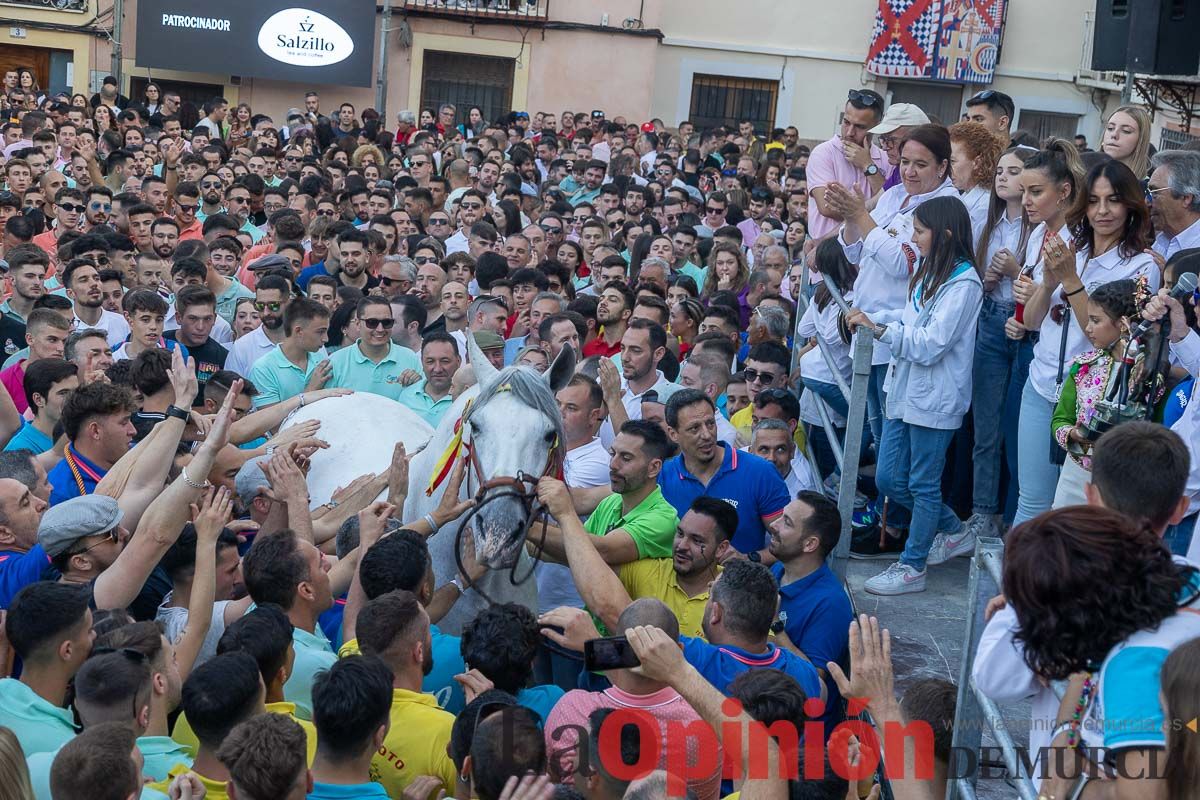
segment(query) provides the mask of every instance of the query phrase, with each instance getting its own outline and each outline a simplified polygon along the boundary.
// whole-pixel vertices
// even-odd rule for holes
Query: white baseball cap
[[[870,130],[869,133],[879,135],[890,133],[900,127],[911,127],[930,123],[930,118],[917,105],[908,103],[895,103],[888,107],[880,123]]]

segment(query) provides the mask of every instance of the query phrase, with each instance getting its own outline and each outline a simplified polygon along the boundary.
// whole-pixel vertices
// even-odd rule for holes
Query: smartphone
[[[640,666],[640,661],[625,636],[616,636],[590,640],[585,643],[585,669],[595,672]]]

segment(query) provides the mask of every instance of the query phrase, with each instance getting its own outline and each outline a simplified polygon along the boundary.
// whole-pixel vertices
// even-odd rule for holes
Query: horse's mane
[[[531,368],[524,366],[510,366],[500,371],[497,377],[486,386],[482,387],[468,413],[468,417],[483,407],[497,395],[510,393],[524,404],[540,412],[553,423],[559,444],[565,443],[561,415],[554,394],[544,377]]]

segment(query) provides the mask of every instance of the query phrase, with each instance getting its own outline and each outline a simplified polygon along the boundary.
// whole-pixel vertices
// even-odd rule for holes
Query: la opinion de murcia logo
[[[305,8],[288,8],[274,14],[264,22],[258,37],[258,44],[263,53],[275,60],[291,65],[314,67],[327,66],[343,61],[353,53],[355,45],[351,37],[338,23],[321,13]]]

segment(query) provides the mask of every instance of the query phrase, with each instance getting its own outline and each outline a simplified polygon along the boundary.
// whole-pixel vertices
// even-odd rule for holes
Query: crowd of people
[[[996,700],[1031,699],[1049,798],[1190,797],[1200,776],[1200,752],[1179,723],[1196,717],[1200,468],[1192,389],[1200,364],[1194,273],[1200,271],[1200,150],[1151,151],[1149,113],[1133,105],[1112,112],[1098,152],[1012,130],[1014,101],[992,89],[969,98],[962,120],[944,121],[868,90],[849,90],[836,136],[809,149],[793,127],[635,123],[604,113],[509,113],[497,120],[448,104],[390,119],[309,93],[280,120],[216,97],[199,109],[154,84],[132,100],[110,78],[93,97],[41,92],[29,70],[4,73],[0,215],[6,298],[0,306],[0,609],[4,615],[0,691],[0,798],[348,798],[524,800],[742,796],[751,799],[878,797],[884,785],[899,800],[942,797],[948,779],[956,688],[945,680],[913,680],[896,696],[887,630],[855,611],[827,561],[843,533],[837,498],[856,335],[874,337],[850,557],[892,561],[863,587],[878,596],[923,592],[928,569],[974,552],[979,537],[1006,536],[1004,594],[992,602],[973,680]],[[306,472],[325,442],[318,422],[282,425],[297,408],[356,392],[388,397],[436,429],[462,424],[447,412],[477,383],[469,352],[497,367],[550,373],[568,348],[578,366],[556,389],[564,469],[537,482],[537,503],[552,519],[536,548],[538,605],[492,604],[454,633],[437,626],[488,569],[467,550],[456,579],[435,581],[429,539],[472,508],[457,461],[441,505],[419,519],[406,516],[410,456],[399,446],[387,471],[345,477],[329,503],[312,508]],[[864,702],[876,728],[926,722],[932,754],[897,750],[857,717]],[[587,664],[611,636],[629,660],[605,670]],[[734,735],[752,722],[794,729],[796,740]],[[787,770],[738,771],[756,751]],[[1068,680],[1062,700],[1047,685]]]

